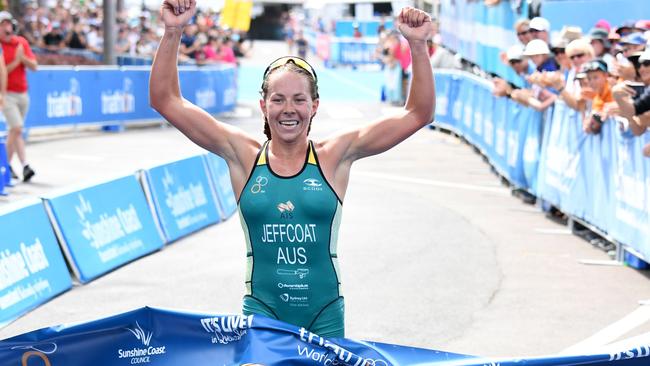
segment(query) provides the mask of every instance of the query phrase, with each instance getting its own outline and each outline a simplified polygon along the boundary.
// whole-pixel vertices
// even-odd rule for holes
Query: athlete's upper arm
[[[398,114],[382,118],[372,123],[357,129],[342,134],[333,138],[332,142],[336,145],[342,159],[352,161],[365,157],[378,154],[388,150],[403,141],[425,125],[431,121],[425,121],[423,116],[404,110]]]

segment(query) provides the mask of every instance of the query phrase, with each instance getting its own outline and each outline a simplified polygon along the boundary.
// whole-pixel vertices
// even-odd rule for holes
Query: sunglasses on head
[[[584,57],[585,55],[585,53],[577,53],[579,54],[575,54],[571,56],[568,57],[572,60],[576,60],[575,59]]]
[[[608,72],[607,67],[603,62],[596,61],[592,61],[583,65],[582,70],[582,71],[586,72],[597,71],[602,71],[606,73]]]
[[[272,70],[285,65],[288,63],[292,63],[308,72],[315,82],[317,82],[317,77],[315,71],[311,65],[305,60],[299,57],[293,56],[285,56],[275,60],[268,66],[264,72],[263,76],[264,80]]]

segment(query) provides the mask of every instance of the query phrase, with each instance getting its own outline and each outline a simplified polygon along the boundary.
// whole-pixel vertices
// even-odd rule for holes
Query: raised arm
[[[350,163],[355,160],[368,156],[378,154],[393,147],[407,138],[424,126],[431,122],[435,104],[435,95],[433,75],[428,53],[426,42],[431,36],[433,28],[431,18],[426,12],[406,6],[398,17],[397,28],[408,41],[412,58],[412,80],[404,109],[397,115],[381,119],[362,128],[345,133],[326,142],[336,145],[334,149],[339,151],[341,161]]]
[[[247,164],[251,164],[259,147],[259,143],[239,129],[218,121],[206,112],[183,98],[180,92],[178,70],[178,51],[183,28],[194,15],[196,8],[196,0],[165,0],[161,7],[161,17],[165,27],[165,31],[155,56],[152,68],[149,85],[150,102],[151,106],[173,125],[194,142],[200,146],[226,159],[231,169],[238,166],[245,171]]]

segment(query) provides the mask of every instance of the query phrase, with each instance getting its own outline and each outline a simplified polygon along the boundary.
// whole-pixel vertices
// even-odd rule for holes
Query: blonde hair
[[[580,53],[584,53],[588,55],[590,59],[595,57],[595,52],[590,42],[589,38],[584,37],[572,41],[568,44],[565,50],[566,55],[570,57],[571,56]]]
[[[526,26],[528,27],[530,22],[530,20],[528,19],[518,19],[514,24],[514,30],[517,31],[520,27],[525,25]]]

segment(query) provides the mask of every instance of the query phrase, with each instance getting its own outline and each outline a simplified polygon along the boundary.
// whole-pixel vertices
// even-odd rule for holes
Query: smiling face
[[[292,142],[307,138],[311,120],[316,113],[320,100],[312,98],[311,80],[308,75],[296,72],[289,69],[280,69],[268,74],[268,88],[264,98],[260,100],[260,106],[265,119],[268,123],[270,134],[275,139],[279,139],[286,142]]]

